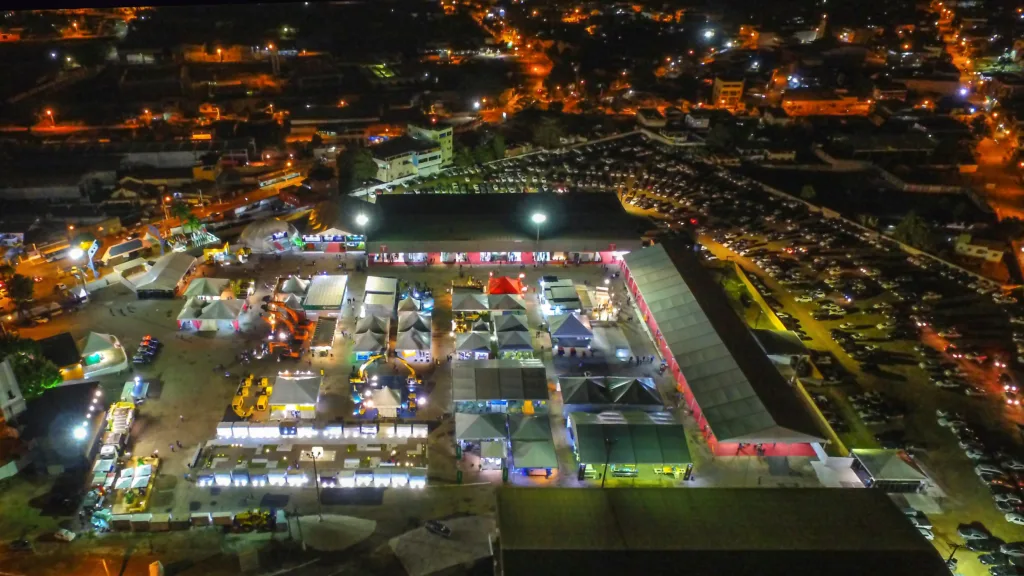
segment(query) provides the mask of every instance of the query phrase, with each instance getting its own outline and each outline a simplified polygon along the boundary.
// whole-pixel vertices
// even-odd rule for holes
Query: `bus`
[[[271,186],[284,183],[301,178],[301,174],[297,171],[283,170],[260,175],[257,179],[260,188]]]

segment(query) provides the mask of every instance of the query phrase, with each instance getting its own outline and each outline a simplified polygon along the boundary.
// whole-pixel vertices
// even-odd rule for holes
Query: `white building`
[[[21,392],[19,384],[14,374],[9,357],[0,364],[0,411],[2,409],[3,421],[10,422],[26,411],[27,407],[26,402]]]

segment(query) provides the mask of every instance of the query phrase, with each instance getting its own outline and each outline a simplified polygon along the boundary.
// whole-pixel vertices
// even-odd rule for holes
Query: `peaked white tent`
[[[416,312],[420,310],[420,306],[419,302],[415,298],[408,297],[401,300],[398,304],[397,308],[400,314],[403,312]]]
[[[460,359],[470,358],[481,359],[485,359],[489,356],[491,348],[491,341],[488,333],[480,332],[470,332],[468,333],[461,333],[456,335],[456,351]]]
[[[455,293],[452,297],[452,312],[476,312],[487,311],[489,308],[486,295],[479,293]]]
[[[552,337],[556,340],[564,340],[589,341],[593,336],[593,332],[588,318],[575,313],[552,315],[548,317],[549,327],[549,331]]]
[[[303,311],[303,300],[302,296],[295,294],[279,294],[276,301],[280,304],[295,311]]]
[[[356,336],[352,348],[354,352],[361,353],[375,353],[383,351],[386,347],[383,335],[370,332],[365,332]]]
[[[430,332],[431,328],[431,319],[430,315],[413,312],[399,312],[398,331],[403,332],[410,330],[414,330]]]
[[[79,352],[83,362],[83,377],[88,378],[108,374],[118,373],[128,369],[128,358],[119,341],[113,335],[90,332],[87,336],[77,342]]]
[[[279,290],[280,293],[291,294],[302,296],[306,294],[310,281],[298,277],[292,276],[285,280],[282,284]]]
[[[239,327],[239,319],[244,305],[244,301],[238,300],[217,300],[204,307],[200,316],[202,323],[201,330],[237,330]]]
[[[516,312],[525,313],[526,309],[525,301],[523,297],[518,295],[504,294],[493,294],[487,296],[488,309],[494,311],[500,311],[504,313],[514,313]]]
[[[197,298],[210,300],[224,298],[229,289],[230,283],[230,279],[212,278],[201,277],[192,280],[185,290],[183,294],[186,298]]]
[[[373,404],[372,408],[377,408],[379,416],[387,418],[396,418],[398,415],[398,410],[401,405],[401,397],[399,391],[384,387],[373,391],[371,398]]]
[[[389,320],[383,317],[370,315],[358,320],[355,332],[357,334],[371,333],[381,335],[386,335],[389,330],[388,328]]]
[[[505,332],[498,334],[498,348],[502,351],[533,351],[533,345],[529,334],[522,332]]]
[[[499,334],[503,332],[529,332],[529,328],[527,322],[527,317],[523,314],[508,314],[495,317],[494,321],[495,327],[495,331]]]
[[[430,351],[430,346],[431,338],[429,332],[412,329],[403,332],[399,332],[396,342],[395,349],[398,352],[408,356],[415,355]]]

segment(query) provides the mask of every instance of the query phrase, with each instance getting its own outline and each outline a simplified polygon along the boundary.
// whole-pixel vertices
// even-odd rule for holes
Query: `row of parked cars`
[[[141,340],[135,354],[132,359],[132,363],[139,365],[149,364],[155,359],[161,347],[160,341],[146,334]]]

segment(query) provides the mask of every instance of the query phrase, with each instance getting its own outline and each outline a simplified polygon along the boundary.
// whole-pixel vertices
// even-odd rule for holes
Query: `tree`
[[[23,396],[27,401],[41,396],[46,390],[57,387],[62,381],[62,377],[58,368],[50,361],[40,355],[31,356],[24,354],[17,354],[10,357],[12,369],[17,380]]]
[[[7,282],[7,287],[10,298],[20,307],[32,300],[35,286],[35,282],[32,278],[18,274],[14,274]]]
[[[486,144],[480,144],[473,149],[473,157],[476,164],[483,164],[495,160],[493,148]]]
[[[330,181],[334,176],[334,170],[328,166],[320,165],[311,169],[308,174],[309,179],[315,181]]]
[[[170,211],[171,215],[183,222],[187,220],[192,213],[191,209],[185,202],[176,202],[171,206]]]
[[[532,133],[533,142],[538,145],[547,148],[554,148],[560,145],[560,139],[564,137],[565,130],[562,124],[558,118],[550,117],[545,117],[533,126]]]
[[[371,152],[365,148],[357,147],[348,147],[337,160],[339,176],[339,191],[343,194],[348,194],[360,185],[363,181],[377,177],[377,167]]]
[[[731,131],[723,123],[718,123],[710,130],[706,138],[706,142],[708,146],[719,150],[726,150],[732,148],[733,144],[733,139]]]
[[[490,143],[493,153],[494,159],[501,159],[505,158],[506,148],[506,144],[504,136],[500,133],[495,133]]]
[[[317,148],[323,145],[323,137],[319,134],[315,133],[311,138],[311,145],[313,148]]]
[[[105,42],[85,42],[79,48],[74,51],[74,58],[80,65],[86,68],[92,68],[97,67],[105,63],[110,52],[110,46]]]
[[[15,273],[15,268],[11,263],[5,262],[0,265],[0,279],[5,280],[5,281],[11,278]]]
[[[474,160],[472,151],[464,145],[456,142],[453,152],[453,161],[456,166],[461,167],[468,167],[474,165]]]
[[[906,244],[925,250],[929,249],[932,245],[931,229],[927,222],[918,216],[914,211],[910,211],[906,215],[897,225],[893,232],[893,237]]]
[[[809,201],[813,201],[816,197],[816,192],[813,186],[809,185],[804,185],[801,190],[800,194],[800,198]]]

